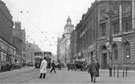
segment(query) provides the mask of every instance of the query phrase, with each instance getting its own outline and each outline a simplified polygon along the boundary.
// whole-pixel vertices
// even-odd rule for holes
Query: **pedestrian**
[[[97,69],[97,77],[99,77],[99,71],[100,65],[98,59],[96,59]]]
[[[97,65],[94,61],[93,58],[89,66],[88,73],[90,73],[91,77],[91,82],[95,82],[94,83],[96,82],[97,70]]]
[[[54,59],[51,65],[52,69],[51,67],[50,74],[53,70],[55,74],[56,72],[55,68],[56,64],[55,66],[55,62]]]
[[[46,58],[45,56],[41,63],[40,68],[40,78],[43,78],[41,77],[45,78],[46,77],[47,67],[47,63]]]

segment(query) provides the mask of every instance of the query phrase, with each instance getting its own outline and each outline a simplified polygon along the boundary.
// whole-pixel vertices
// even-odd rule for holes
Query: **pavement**
[[[123,71],[121,70],[119,71],[119,75],[116,71],[115,73],[115,77],[114,75],[114,71],[112,74],[112,77],[109,76],[109,70],[100,70],[100,77],[97,78],[97,83],[113,83],[118,84],[116,83],[120,83],[124,84],[122,83],[127,84],[134,84],[135,82],[135,71],[128,71],[127,73],[127,77],[124,73],[124,78],[123,76]],[[117,75],[118,75],[118,76],[117,77]]]

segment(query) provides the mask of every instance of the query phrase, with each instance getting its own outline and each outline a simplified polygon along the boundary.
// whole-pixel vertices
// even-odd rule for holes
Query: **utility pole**
[[[112,77],[112,34],[111,21],[111,15],[109,15],[108,21],[110,26],[109,29],[109,41],[110,45],[109,48],[110,46],[109,55],[109,76]]]
[[[98,0],[96,0],[96,13],[97,11],[96,19],[96,23],[97,27],[96,25],[95,35],[96,47],[96,59],[98,59],[97,54],[97,47],[98,35],[99,24],[98,15],[99,11],[98,13],[98,2],[99,4]]]
[[[112,20],[112,16],[116,15],[112,9],[111,8],[112,2],[109,2],[109,9],[106,13],[108,17],[108,24],[109,28],[108,26],[109,30],[109,34],[108,38],[109,42],[109,49],[108,47],[109,53],[109,76],[112,77],[112,41],[113,43],[112,30],[111,26]]]

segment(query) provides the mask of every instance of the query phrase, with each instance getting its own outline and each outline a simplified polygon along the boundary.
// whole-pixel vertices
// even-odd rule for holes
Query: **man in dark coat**
[[[94,83],[96,82],[97,71],[97,67],[98,69],[96,62],[95,64],[94,60],[92,60],[89,66],[88,73],[90,73],[91,77],[91,82],[95,82]]]
[[[97,77],[99,77],[99,71],[100,65],[98,59],[96,59],[97,69]]]
[[[50,74],[53,70],[54,72],[55,73],[56,73],[55,66],[56,66],[54,60],[53,61],[51,65],[52,68],[51,69]]]

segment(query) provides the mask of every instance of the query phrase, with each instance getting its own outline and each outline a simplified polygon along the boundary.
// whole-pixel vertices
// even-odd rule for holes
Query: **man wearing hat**
[[[88,73],[90,73],[91,77],[91,82],[95,82],[94,83],[96,82],[97,70],[98,66],[97,65],[94,61],[94,59],[92,59],[88,69]]]

